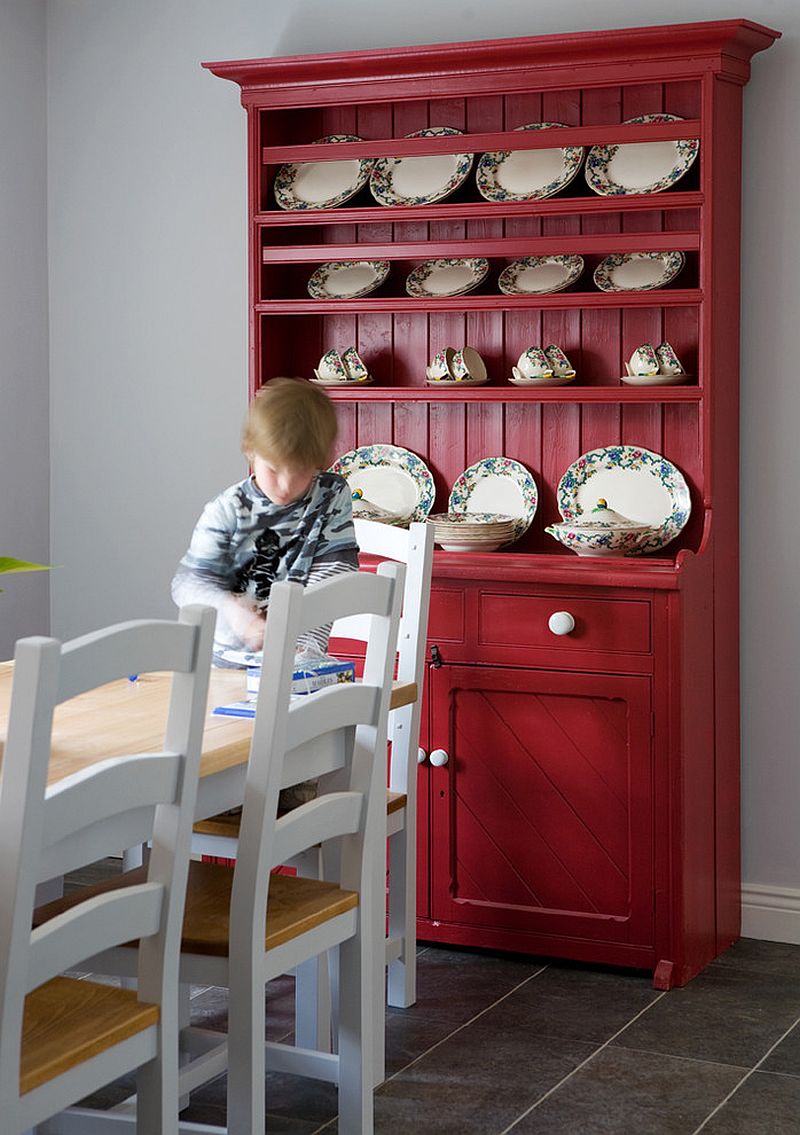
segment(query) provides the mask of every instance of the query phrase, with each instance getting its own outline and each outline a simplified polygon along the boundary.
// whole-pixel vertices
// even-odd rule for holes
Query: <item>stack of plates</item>
[[[515,527],[513,519],[507,516],[493,513],[451,512],[439,514],[432,514],[427,520],[434,526],[434,541],[447,551],[492,551],[515,539]]]

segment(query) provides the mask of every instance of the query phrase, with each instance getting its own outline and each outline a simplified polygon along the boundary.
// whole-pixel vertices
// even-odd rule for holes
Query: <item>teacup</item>
[[[553,366],[540,346],[530,346],[520,356],[517,363],[517,367],[522,376],[528,378],[552,376],[553,372]]]
[[[464,347],[455,352],[451,364],[451,372],[456,380],[473,379],[483,381],[487,376],[487,370],[483,360],[476,350],[468,346]]]
[[[354,345],[346,349],[342,355],[342,360],[348,379],[356,381],[362,381],[367,377],[368,372]]]
[[[634,376],[652,376],[659,373],[659,362],[656,356],[656,352],[651,344],[645,343],[634,351],[629,361],[629,373]]]
[[[656,347],[655,352],[660,373],[664,375],[673,375],[685,373],[684,368],[675,353],[671,345],[665,340]]]
[[[344,382],[348,381],[348,375],[342,358],[338,351],[334,349],[329,349],[322,357],[319,362],[317,369],[317,374],[319,378],[330,381],[334,380]]]
[[[447,347],[442,350],[436,352],[432,359],[427,372],[429,377],[434,380],[449,379],[455,377],[452,371],[452,362],[456,352],[452,347]]]
[[[575,371],[567,357],[560,347],[554,344],[550,344],[545,349],[545,355],[552,368],[553,374],[555,376],[563,377],[575,375]]]

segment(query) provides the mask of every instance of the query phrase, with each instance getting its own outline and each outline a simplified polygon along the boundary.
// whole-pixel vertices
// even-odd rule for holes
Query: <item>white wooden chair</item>
[[[234,871],[214,863],[194,862],[190,865],[181,954],[180,982],[224,986],[229,990],[227,1043],[220,1044],[220,1034],[197,1029],[185,1029],[184,1041],[195,1057],[180,1068],[181,1097],[228,1068],[228,1135],[250,1135],[265,1128],[264,1066],[339,1083],[339,1129],[349,1135],[368,1135],[372,1131],[374,958],[383,936],[382,905],[377,902],[374,866],[383,849],[385,742],[404,576],[402,564],[382,564],[376,574],[346,574],[309,588],[283,582],[272,587],[265,637],[266,666],[260,683]],[[338,1054],[264,1042],[264,987],[271,979],[335,950],[340,1009],[337,1032]],[[371,622],[362,681],[333,686],[290,702],[290,687],[297,636],[339,617],[367,616]],[[325,880],[270,874],[270,869],[321,846]],[[279,789],[319,777],[317,798],[277,819]],[[88,963],[96,972],[130,974],[136,950],[124,947],[94,958]],[[143,867],[104,884],[116,887],[136,884]]]
[[[178,1131],[178,951],[213,638],[214,612],[209,608],[191,607],[181,610],[179,622],[139,621],[111,627],[65,644],[50,638],[28,638],[17,643],[11,708],[0,782],[0,1129],[4,1135],[15,1135],[43,1122],[123,1074],[139,1068],[137,1131],[144,1135]],[[53,713],[59,703],[115,679],[154,670],[175,671],[162,752],[110,758],[47,787]],[[39,883],[118,851],[124,845],[152,838],[154,849],[141,883],[132,891],[77,900],[69,911],[31,930],[35,889]],[[143,944],[138,956],[138,992],[63,976],[97,951],[139,936]],[[57,1118],[47,1130],[59,1131]]]
[[[402,614],[397,645],[397,680],[416,683],[418,693],[415,703],[389,712],[388,738],[391,744],[386,810],[386,833],[389,838],[388,917],[385,961],[388,968],[388,1004],[406,1008],[416,1002],[416,865],[417,767],[433,552],[433,531],[430,525],[413,523],[406,529],[359,519],[355,521],[356,539],[363,553],[406,564]],[[229,858],[236,858],[239,822],[238,816],[221,816],[195,825],[193,848],[196,853]],[[298,1014],[297,1031],[305,1044],[321,1044],[330,1031],[330,1007],[324,992],[312,1013]],[[367,622],[351,620],[333,625],[332,638],[363,641],[369,631]],[[375,1003],[375,1036],[384,1036],[385,1005]],[[375,1063],[375,1084],[384,1079],[384,1050],[377,1048]],[[302,1000],[307,1011],[311,999],[307,993]],[[302,979],[308,982],[308,970]],[[324,991],[322,974],[319,983]]]

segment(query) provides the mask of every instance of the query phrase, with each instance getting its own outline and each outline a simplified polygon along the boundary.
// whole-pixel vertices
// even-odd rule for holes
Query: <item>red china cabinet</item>
[[[507,551],[435,554],[420,774],[418,938],[649,969],[659,989],[684,984],[739,936],[740,906],[738,662],[738,386],[741,105],[752,57],[780,34],[744,20],[575,34],[205,64],[215,74],[240,84],[248,124],[251,392],[276,373],[310,375],[325,350],[355,345],[375,384],[329,390],[340,417],[339,452],[382,441],[422,456],[436,479],[436,511],[446,511],[450,486],[466,467],[486,456],[506,455],[528,467],[539,489],[539,509],[527,533]],[[526,201],[487,201],[477,192],[474,172],[450,197],[428,204],[382,206],[364,189],[336,208],[277,208],[273,185],[282,164],[350,158],[542,149],[544,134],[515,128],[538,122],[558,123],[546,133],[551,147],[699,139],[700,155],[681,179],[663,192],[599,196],[580,175],[554,196]],[[555,489],[564,470],[588,449],[619,444],[643,447],[666,457],[682,471],[691,491],[691,518],[678,536],[654,555],[577,558],[543,531],[559,518]],[[684,252],[686,264],[676,280],[657,290],[605,292],[592,285],[592,270],[609,253]],[[580,254],[587,266],[577,284],[556,294],[506,296],[497,289],[497,274],[518,256]],[[427,258],[486,257],[491,270],[478,290],[459,296],[410,297],[403,286],[407,274]],[[305,285],[320,263],[358,259],[388,259],[390,275],[376,292],[360,298],[310,298]],[[639,344],[670,342],[691,378],[682,385],[637,387],[620,383],[625,361]],[[511,386],[512,367],[527,345],[559,343],[578,372],[576,382],[555,388]],[[489,383],[463,389],[426,385],[426,366],[436,350],[465,343],[477,348],[489,368]],[[553,612],[570,612],[572,633],[553,634],[548,623]],[[428,126],[453,127],[463,133],[406,137]],[[633,117],[665,113],[682,119],[629,124]],[[331,134],[355,135],[362,141],[313,144]]]

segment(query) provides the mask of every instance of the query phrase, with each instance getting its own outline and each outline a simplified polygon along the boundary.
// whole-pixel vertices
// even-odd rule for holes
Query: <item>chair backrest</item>
[[[376,573],[347,573],[308,588],[292,583],[279,583],[272,587],[264,641],[264,665],[258,696],[234,875],[230,921],[230,968],[262,945],[270,867],[286,862],[307,848],[334,840],[339,847],[339,884],[364,896],[372,868],[363,851],[380,833],[384,790],[386,730],[405,569],[400,564],[382,564]],[[290,701],[291,675],[297,636],[339,618],[369,615],[371,622],[362,681],[331,686]],[[321,778],[318,797],[277,819],[279,790],[311,778]]]
[[[391,712],[389,719],[389,739],[391,743],[389,786],[392,791],[408,794],[414,792],[416,759],[421,711],[432,572],[434,537],[432,525],[415,522],[405,529],[372,521],[355,519],[356,541],[362,553],[404,563],[406,572],[397,654],[397,680],[416,683],[418,694],[414,703]],[[365,627],[353,621],[341,621],[333,626],[332,637],[360,639],[364,637]]]
[[[138,996],[141,1001],[161,1004],[168,989],[177,990],[180,932],[207,696],[215,613],[211,608],[194,606],[181,609],[178,621],[147,620],[118,624],[64,644],[52,638],[29,638],[18,641],[7,737],[0,775],[0,1115],[18,1096],[23,1011],[26,993],[104,949],[140,938]],[[47,786],[54,711],[59,703],[128,675],[167,670],[174,672],[162,752],[111,757]],[[150,839],[153,845],[145,884],[90,898],[31,931],[36,884]],[[96,725],[96,718],[87,711],[87,736]]]

